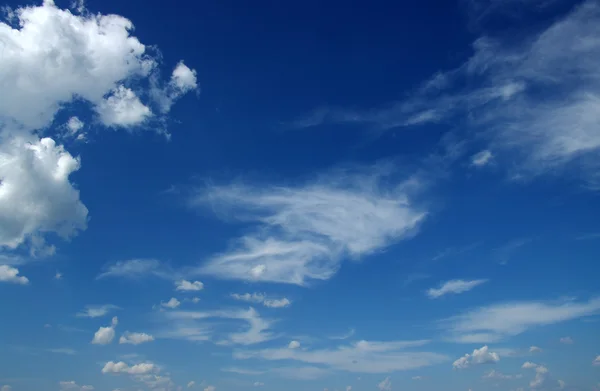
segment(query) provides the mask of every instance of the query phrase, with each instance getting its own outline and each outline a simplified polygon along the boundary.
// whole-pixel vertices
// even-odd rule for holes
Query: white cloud
[[[536,388],[540,388],[545,385],[549,377],[549,373],[548,369],[544,366],[535,364],[530,362],[526,362],[521,368],[528,369],[535,369],[535,379],[531,380],[529,385],[532,389]]]
[[[76,353],[77,352],[73,349],[69,348],[57,348],[53,349],[47,349],[47,351],[54,353],[70,355],[75,355]]]
[[[103,366],[102,373],[128,374],[133,375],[143,375],[151,373],[157,371],[158,369],[154,364],[150,363],[141,363],[130,366],[124,362],[116,362],[109,361]]]
[[[397,371],[415,369],[444,362],[449,359],[445,356],[437,353],[408,351],[404,349],[426,345],[427,341],[393,341],[381,342],[364,340],[332,349],[318,349],[314,350],[281,348],[277,349],[266,349],[254,351],[234,351],[234,359],[258,359],[274,361],[296,361],[314,365],[323,365],[335,370],[362,373],[387,373]]]
[[[472,354],[466,354],[462,357],[456,360],[453,364],[453,369],[464,369],[474,365],[490,363],[495,363],[500,360],[500,356],[494,352],[490,352],[488,346],[484,346],[479,349],[475,349]]]
[[[55,274],[54,279],[57,280],[61,280],[63,278],[63,274],[62,273],[57,271]]]
[[[213,318],[219,318],[243,321],[248,325],[240,331],[227,334],[225,338],[216,342],[220,344],[231,344],[250,345],[259,343],[274,339],[275,335],[267,330],[271,330],[272,321],[261,317],[260,314],[251,306],[248,310],[222,310],[202,312],[188,311],[175,311],[167,313],[166,317],[177,322],[195,322]],[[202,340],[209,339],[212,330],[207,328],[202,328],[190,327],[189,325],[182,328],[176,329],[175,332],[168,333],[173,338],[194,339],[201,335]]]
[[[326,376],[330,374],[330,371],[322,368],[316,367],[281,367],[269,370],[273,372],[280,376],[284,378],[296,380],[313,380],[321,378]]]
[[[107,126],[118,126],[127,127],[139,125],[149,118],[152,114],[150,109],[144,105],[132,90],[120,84],[118,87],[113,89],[110,95],[99,103],[96,109],[103,124]]]
[[[4,265],[0,265],[0,282],[7,282],[25,285],[29,284],[28,278],[19,275],[19,269],[10,266]]]
[[[205,386],[204,391],[215,391],[216,389],[216,387],[211,385],[210,385],[206,387]]]
[[[89,12],[82,8],[79,14],[58,8],[53,1],[44,1],[41,5],[21,7],[11,11],[13,23],[0,22],[0,40],[3,44],[0,66],[0,90],[4,93],[0,105],[0,226],[4,227],[0,234],[0,247],[15,248],[29,241],[43,243],[43,236],[53,232],[64,238],[68,238],[87,228],[88,211],[79,198],[79,193],[69,180],[70,175],[79,169],[80,161],[52,139],[53,135],[64,138],[64,131],[81,135],[83,123],[78,117],[71,117],[68,122],[55,129],[51,126],[56,114],[75,100],[88,104],[92,112],[98,112],[98,124],[112,126],[128,126],[139,123],[149,116],[151,102],[142,103],[137,96],[145,96],[151,81],[158,78],[159,56],[130,34],[134,27],[129,20],[115,14],[107,15]],[[174,79],[178,89],[178,97],[193,88],[189,74],[194,72],[178,66]],[[39,138],[41,128],[51,137]],[[140,90],[140,95],[130,88],[132,83]],[[32,248],[32,253],[43,254],[42,249]]]
[[[104,305],[86,305],[84,310],[81,311],[76,314],[77,317],[84,317],[93,318],[105,316],[113,310],[117,310],[121,308],[111,304],[106,304]]]
[[[536,346],[532,346],[529,348],[529,352],[532,353],[537,353],[542,351],[542,349]]]
[[[180,306],[180,301],[173,297],[167,302],[161,302],[161,306],[168,308],[174,309]]]
[[[346,389],[346,391],[351,391],[352,390],[352,386],[347,386]]]
[[[114,338],[115,334],[115,328],[118,323],[118,318],[113,316],[111,325],[107,327],[100,327],[98,331],[95,334],[91,344],[105,345],[111,343]]]
[[[481,307],[450,318],[440,322],[444,327],[448,327],[452,334],[452,339],[458,342],[473,343],[478,342],[482,343],[498,341],[506,337],[520,334],[533,327],[553,324],[592,315],[600,311],[600,298],[595,298],[585,302],[578,302],[574,300],[565,300],[557,302],[511,302]]]
[[[421,187],[421,182],[413,178],[404,182],[399,181],[391,185],[394,179],[390,169],[377,167],[370,170],[340,170],[301,186],[245,186],[211,187],[191,198],[190,203],[194,206],[210,204],[218,212],[223,210],[223,217],[229,217],[256,224],[256,231],[240,238],[231,250],[210,259],[199,268],[198,272],[221,278],[255,281],[266,281],[304,285],[311,280],[327,280],[337,272],[344,258],[359,259],[413,235],[426,216],[426,211],[413,204],[409,198],[409,193]]]
[[[254,387],[259,387],[264,386],[264,383],[262,382],[257,382],[259,381],[253,383]]]
[[[392,388],[392,383],[390,377],[387,377],[379,383],[378,384],[378,389],[382,391],[390,391]]]
[[[177,278],[177,274],[168,267],[157,260],[153,259],[132,259],[124,261],[120,261],[110,265],[105,266],[104,272],[97,276],[97,280],[108,277],[113,277],[128,278],[132,279],[150,276],[171,280]]]
[[[204,284],[202,282],[198,281],[191,282],[191,281],[184,280],[180,280],[175,283],[177,292],[178,291],[199,291],[203,289],[204,288]]]
[[[234,294],[229,295],[236,300],[254,303],[261,304],[269,308],[282,308],[287,307],[291,305],[291,301],[287,298],[275,299],[271,298],[267,298],[265,294],[259,293]]]
[[[65,125],[66,132],[62,136],[70,139],[85,140],[86,136],[85,132],[81,132],[85,125],[86,124],[77,117],[78,116],[74,116],[69,118]]]
[[[0,248],[4,246],[13,249],[30,239],[30,246],[35,249],[34,237],[43,245],[40,235],[49,232],[54,232],[64,238],[68,238],[87,227],[88,210],[79,200],[79,191],[74,188],[69,180],[69,176],[80,168],[79,158],[75,158],[49,138],[38,140],[17,137],[8,142],[0,141],[0,226],[4,227],[0,233]],[[2,124],[0,111],[0,129]]]
[[[221,369],[221,371],[225,372],[234,373],[242,375],[255,376],[260,375],[265,373],[265,371],[252,370],[248,369],[232,367],[228,368]]]
[[[502,373],[495,370],[492,370],[484,374],[483,378],[486,379],[503,380],[518,379],[523,378],[521,374],[514,375],[510,375],[502,374]]]
[[[329,339],[336,340],[345,340],[351,337],[355,334],[355,329],[350,329],[348,332],[340,335],[336,335],[328,337]]]
[[[187,388],[191,388],[195,386],[195,381],[190,381],[189,383],[188,381]]]
[[[423,380],[423,377],[421,376],[414,376],[413,375],[412,380],[418,381],[419,380]]]
[[[60,381],[59,384],[61,391],[90,391],[94,390],[94,387],[90,385],[85,385],[81,386],[79,385],[74,381]]]
[[[137,345],[148,342],[154,341],[154,336],[144,333],[134,333],[126,332],[119,338],[119,344],[130,344]]]
[[[564,337],[561,337],[560,339],[560,343],[565,344],[573,344],[574,342],[572,338],[568,336]]]
[[[290,342],[288,346],[289,349],[296,349],[300,347],[300,342],[295,340],[294,340]]]
[[[562,380],[558,380],[559,385],[559,389],[561,389],[561,390],[565,388],[566,384],[567,383]]]
[[[536,368],[538,365],[532,362],[526,361],[522,366],[523,369],[529,369]]]
[[[433,299],[438,298],[447,294],[458,294],[466,292],[488,281],[489,280],[483,279],[473,280],[468,281],[462,280],[454,280],[448,281],[444,283],[438,288],[430,288],[427,292],[428,296]]]
[[[13,388],[9,385],[3,385],[0,389],[2,391],[11,391],[12,389]]]
[[[596,366],[600,366],[600,355],[599,355],[593,360],[592,365]]]
[[[482,167],[490,163],[493,157],[493,154],[488,150],[484,150],[479,152],[472,156],[471,160],[472,164],[473,165],[477,167]]]

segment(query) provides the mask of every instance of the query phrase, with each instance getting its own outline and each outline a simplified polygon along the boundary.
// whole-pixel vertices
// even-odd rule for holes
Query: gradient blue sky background
[[[306,1],[302,2],[178,1],[90,1],[83,3],[7,2],[0,30],[0,391],[275,390],[381,391],[600,390],[600,304],[598,255],[600,251],[600,1],[488,0],[397,2]]]

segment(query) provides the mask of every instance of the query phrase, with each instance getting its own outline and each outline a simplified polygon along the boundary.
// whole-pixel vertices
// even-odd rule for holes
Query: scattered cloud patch
[[[542,351],[543,350],[539,347],[535,346],[531,346],[529,349],[529,352],[532,353],[538,353]]]
[[[134,333],[126,332],[119,338],[119,344],[130,344],[137,345],[149,342],[154,341],[154,336],[144,333]]]
[[[106,345],[112,342],[114,338],[115,334],[115,328],[118,323],[118,318],[113,316],[111,325],[106,327],[100,327],[94,335],[94,337],[91,343],[101,345]]]
[[[233,293],[235,294],[231,294],[231,297],[236,300],[248,302],[252,303],[261,304],[269,308],[282,308],[287,307],[291,305],[291,301],[285,297],[278,299],[268,298],[265,294],[261,293],[253,293],[237,294]]]
[[[438,288],[430,288],[427,292],[427,296],[433,299],[441,297],[448,294],[458,294],[466,292],[488,281],[489,280],[483,279],[473,280],[468,281],[462,280],[454,280],[448,281],[444,283]]]
[[[564,336],[566,337],[561,337],[559,341],[563,344],[573,344],[574,342],[574,340],[569,336]]]
[[[60,380],[59,385],[61,391],[90,391],[94,390],[94,387],[90,385],[85,385],[81,386],[79,385],[74,381],[61,381]]]
[[[169,268],[158,260],[152,259],[130,259],[132,260],[120,261],[113,264],[106,266],[104,272],[98,275],[97,279],[100,279],[110,277],[115,277],[135,279],[151,276],[170,280],[176,278],[176,274]]]
[[[387,377],[379,383],[378,384],[377,386],[379,390],[384,391],[388,391],[392,390],[392,383],[390,377]]]
[[[161,302],[161,306],[167,308],[174,309],[180,306],[181,302],[175,298],[173,297],[167,302]]]
[[[204,284],[202,282],[198,281],[193,281],[193,282],[185,280],[180,280],[175,283],[177,292],[178,291],[199,291],[203,289],[204,288]]]
[[[119,310],[120,307],[110,304],[103,305],[86,305],[84,310],[81,311],[76,314],[77,317],[95,318],[104,316],[114,310]]]
[[[118,362],[108,361],[104,366],[101,373],[108,374],[122,374],[139,375],[143,375],[151,373],[157,371],[158,369],[154,364],[150,363],[143,363],[137,364],[130,366],[123,361]]]
[[[16,284],[25,285],[29,284],[29,279],[26,277],[20,275],[19,269],[10,266],[4,265],[0,265],[0,282],[7,282]]]
[[[493,158],[493,154],[488,150],[483,150],[472,156],[471,160],[471,164],[476,167],[482,167],[487,165],[490,164]]]
[[[592,365],[595,366],[600,366],[600,355],[599,355],[593,360]]]
[[[288,348],[291,349],[296,349],[300,347],[300,342],[295,340],[293,340],[288,344]]]
[[[484,346],[479,349],[475,349],[472,354],[466,354],[462,357],[453,362],[453,369],[464,369],[474,365],[493,363],[500,361],[500,356],[494,352],[490,352],[488,346]]]

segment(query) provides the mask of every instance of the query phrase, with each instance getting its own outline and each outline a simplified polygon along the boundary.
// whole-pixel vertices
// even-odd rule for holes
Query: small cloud
[[[377,386],[379,390],[384,391],[390,391],[392,388],[392,383],[390,379],[390,377],[387,377],[379,383],[378,386]]]
[[[187,384],[187,388],[191,388],[195,386],[195,381],[191,381]]]
[[[203,389],[205,390],[203,391],[215,391],[216,389],[216,387],[211,385],[209,385]]]
[[[258,381],[253,384],[255,388],[256,387],[260,387],[265,385],[264,384],[263,382],[258,382]]]
[[[111,304],[107,304],[103,305],[86,305],[84,310],[81,311],[76,314],[77,317],[81,317],[94,318],[101,317],[106,315],[113,310],[117,310],[121,308]]]
[[[542,351],[542,349],[536,346],[532,346],[529,348],[529,352],[532,353],[537,353]]]
[[[111,325],[107,327],[100,327],[95,334],[93,339],[91,343],[94,344],[105,345],[111,343],[114,338],[115,334],[115,328],[118,323],[118,318],[113,316]]]
[[[524,363],[521,368],[526,369],[530,369],[538,367],[538,365],[532,362],[530,362],[528,361]]]
[[[191,282],[191,281],[184,280],[180,280],[180,281],[175,282],[177,292],[178,291],[199,291],[203,289],[204,288],[204,284],[202,282],[198,281]]]
[[[474,166],[478,167],[482,167],[490,163],[493,158],[493,154],[488,150],[483,150],[472,156],[471,160],[471,164]]]
[[[61,280],[63,278],[63,274],[62,273],[57,271],[54,277],[54,279],[59,280]]]
[[[132,333],[126,332],[119,338],[119,344],[130,344],[137,345],[149,342],[154,341],[154,336],[144,333]]]
[[[58,348],[54,349],[47,349],[47,351],[53,353],[71,355],[75,355],[76,353],[76,351],[72,349],[68,348]]]
[[[288,346],[289,349],[296,349],[300,347],[300,342],[295,340],[294,340],[290,342]]]
[[[413,375],[412,380],[419,381],[419,380],[423,380],[423,377],[419,376],[414,376]]]
[[[466,292],[488,281],[487,279],[481,279],[477,280],[472,280],[468,281],[462,280],[454,280],[448,281],[444,283],[438,288],[430,288],[427,292],[427,296],[433,299],[441,297],[448,294],[458,294]]]
[[[175,298],[171,298],[168,302],[164,303],[165,302],[161,302],[161,306],[164,307],[174,309],[180,306],[180,301]]]
[[[561,390],[565,388],[566,384],[563,380],[558,380],[559,388],[560,390],[561,388]]]
[[[600,355],[599,355],[593,360],[592,365],[595,366],[600,366]]]
[[[230,295],[233,299],[252,303],[261,304],[266,307],[271,308],[282,308],[287,307],[291,305],[291,301],[285,297],[280,299],[267,298],[266,294],[260,293],[253,293],[237,294],[235,293]]]
[[[24,285],[30,284],[28,278],[23,276],[19,276],[19,269],[10,266],[4,265],[0,265],[0,282],[6,282]]]
[[[151,373],[157,370],[156,366],[151,363],[141,363],[131,366],[130,366],[124,362],[116,362],[108,361],[104,366],[102,370],[102,374],[109,374],[107,373],[118,374],[143,375]]]
[[[490,352],[488,346],[484,346],[479,349],[475,349],[472,354],[468,354],[456,360],[453,364],[453,369],[464,369],[474,365],[491,363],[495,363],[501,360],[498,354],[494,352]]]
[[[574,342],[574,340],[569,336],[564,337],[560,338],[560,343],[565,344],[573,344]]]

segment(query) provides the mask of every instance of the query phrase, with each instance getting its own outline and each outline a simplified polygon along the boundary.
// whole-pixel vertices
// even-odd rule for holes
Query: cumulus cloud
[[[293,340],[288,344],[288,348],[291,349],[296,349],[300,347],[300,342],[295,340]]]
[[[466,354],[462,357],[453,362],[453,369],[464,369],[474,365],[491,363],[495,363],[501,360],[498,354],[494,352],[490,352],[488,346],[484,346],[479,349],[475,349],[472,354]]]
[[[126,363],[122,361],[118,362],[108,361],[104,366],[101,373],[108,374],[122,374],[139,375],[143,375],[151,373],[157,371],[158,368],[152,363],[141,363],[130,366]]]
[[[600,366],[600,355],[599,355],[593,360],[592,365],[596,366]]]
[[[486,279],[481,279],[477,280],[472,280],[468,281],[462,280],[454,280],[448,281],[444,283],[438,288],[430,288],[427,292],[428,296],[433,299],[441,297],[448,294],[458,294],[466,292],[486,282]]]
[[[137,345],[148,342],[154,341],[154,336],[144,333],[134,333],[126,332],[119,338],[119,344],[130,344]]]
[[[212,186],[200,191],[189,200],[192,206],[211,206],[225,218],[229,217],[256,224],[256,231],[240,238],[230,251],[213,257],[199,268],[197,272],[221,278],[254,281],[265,281],[303,285],[312,280],[326,280],[336,273],[344,258],[359,259],[413,235],[427,214],[426,210],[414,204],[408,195],[421,187],[421,182],[414,178],[404,181],[395,181],[390,169],[379,166],[368,170],[360,169],[337,170],[312,182],[297,186]]]
[[[202,282],[198,281],[191,282],[191,281],[184,280],[180,280],[175,283],[177,292],[178,291],[199,291],[203,289],[204,288],[204,284]]]
[[[161,306],[164,307],[172,309],[174,309],[180,306],[180,301],[173,297],[167,302],[161,302]]]
[[[216,389],[216,387],[211,385],[209,385],[203,389],[205,390],[203,391],[215,391]]]
[[[9,385],[3,385],[0,389],[2,391],[12,391],[12,387]]]
[[[93,119],[100,125],[115,127],[129,127],[140,124],[152,115],[151,102],[141,102],[139,97],[156,84],[160,56],[150,50],[131,34],[134,25],[125,17],[88,12],[81,5],[79,14],[57,7],[53,1],[44,1],[41,5],[21,7],[10,11],[15,23],[0,22],[0,40],[3,44],[0,65],[0,89],[4,93],[0,104],[0,227],[0,247],[15,248],[29,241],[33,254],[45,254],[55,247],[37,248],[47,233],[55,233],[64,238],[72,237],[87,227],[88,211],[80,199],[79,193],[70,180],[70,176],[80,168],[80,159],[73,156],[53,139],[53,134],[63,138],[65,130],[70,136],[82,136],[83,122],[77,117],[72,117],[57,129],[51,127],[56,114],[74,100],[84,102],[97,116]],[[190,74],[195,75],[194,71],[178,65],[171,81],[179,96],[194,89],[196,85]],[[39,138],[39,129],[46,129],[50,137]],[[133,90],[133,84],[141,90],[139,94]]]
[[[535,369],[535,376],[533,380],[531,380],[529,385],[533,389],[540,388],[546,384],[549,379],[549,371],[545,366],[536,364],[531,362],[525,362],[522,366],[523,369]]]
[[[29,284],[29,281],[27,277],[21,276],[19,274],[19,269],[10,266],[4,265],[0,265],[0,282],[7,282],[25,285]]]
[[[191,381],[187,384],[187,388],[191,388],[195,386],[195,381]]]
[[[483,150],[472,156],[471,161],[472,165],[478,167],[482,167],[488,164],[492,161],[493,155],[490,150]]]
[[[390,391],[392,388],[392,383],[390,377],[387,377],[379,383],[378,384],[378,389],[382,391]]]
[[[101,317],[106,315],[112,311],[120,309],[118,306],[110,304],[103,305],[86,305],[84,310],[81,311],[76,314],[77,317],[85,317],[92,318]]]
[[[113,316],[111,325],[106,327],[100,327],[93,337],[92,344],[105,345],[111,343],[114,338],[115,334],[115,328],[118,323],[118,318]]]
[[[532,353],[537,353],[542,351],[543,350],[539,347],[535,346],[532,346],[529,348],[529,352]]]
[[[496,342],[506,337],[520,334],[533,327],[554,324],[595,314],[600,311],[600,299],[595,298],[588,301],[564,300],[556,302],[513,302],[490,305],[467,311],[462,314],[446,319],[441,322],[442,327],[449,329],[451,333],[450,339],[465,343],[477,343]]]
[[[253,385],[256,387],[260,387],[265,385],[264,384],[263,382],[257,382],[259,381],[255,382]]]
[[[255,293],[235,294],[235,293],[230,295],[233,299],[241,301],[249,302],[263,305],[269,308],[281,308],[288,307],[291,303],[290,299],[284,298],[278,299],[268,298],[265,294],[261,293]]]
[[[444,362],[448,360],[446,356],[432,352],[412,351],[408,349],[425,345],[429,341],[366,341],[362,340],[349,345],[339,346],[333,349],[291,349],[287,348],[255,350],[256,351],[242,350],[234,351],[234,359],[257,359],[273,361],[295,361],[307,364],[325,366],[330,370],[338,370],[361,373],[386,373],[398,371],[415,369]]]

